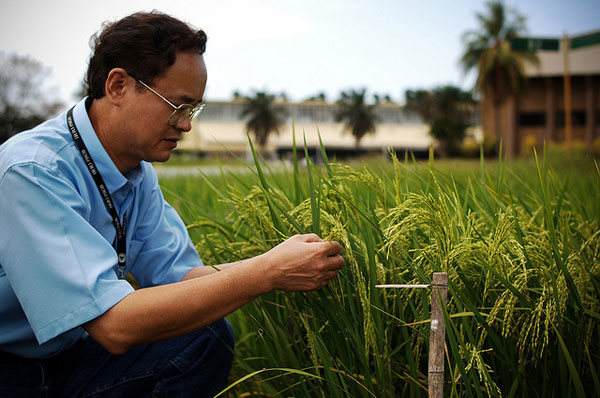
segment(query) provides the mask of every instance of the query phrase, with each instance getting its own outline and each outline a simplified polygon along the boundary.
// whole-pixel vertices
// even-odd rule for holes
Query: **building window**
[[[520,113],[518,118],[519,122],[519,126],[526,127],[538,127],[546,125],[546,114],[543,112],[523,112],[525,113]]]
[[[577,126],[581,127],[586,125],[586,115],[584,111],[572,111],[571,115],[572,121],[572,126]],[[563,127],[565,126],[565,115],[564,111],[562,111],[557,113],[557,125]]]

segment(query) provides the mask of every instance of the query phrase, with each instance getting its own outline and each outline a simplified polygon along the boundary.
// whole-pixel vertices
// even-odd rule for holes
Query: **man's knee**
[[[232,326],[226,319],[222,319],[208,326],[207,328],[213,335],[211,346],[212,346],[211,350],[215,350],[217,355],[220,359],[221,364],[229,369],[233,361],[235,341],[234,338],[234,334]]]
[[[174,396],[187,396],[183,392],[188,393],[192,392],[200,397],[208,396],[212,397],[226,387],[228,375],[233,361],[234,341],[233,329],[228,321],[222,319],[204,328],[177,339],[179,347],[184,347],[176,356],[169,361],[171,365],[159,376],[159,380],[154,393],[162,392],[169,393]]]
[[[108,359],[100,368],[95,370],[95,384],[87,383],[86,391],[97,390],[100,383],[103,388],[114,392],[114,396],[129,396],[125,392],[134,382],[141,396],[142,383],[150,383],[147,388],[158,396],[194,396],[198,397],[213,396],[225,387],[233,359],[234,340],[232,327],[226,320],[222,319],[204,328],[180,337],[134,348],[122,356],[113,356],[107,353]],[[72,370],[64,373],[64,380],[71,379],[74,372]],[[81,357],[82,353],[72,351],[71,356]],[[96,352],[88,349],[87,356],[91,356]],[[77,394],[64,393],[60,396],[73,396]],[[139,375],[147,375],[144,379]],[[73,388],[81,389],[80,385]],[[81,345],[84,349],[90,347]],[[85,370],[80,367],[78,371]],[[69,360],[65,356],[63,360]]]
[[[184,373],[191,367],[195,367],[201,363],[207,361],[214,363],[215,359],[222,366],[229,368],[233,360],[234,344],[234,335],[232,326],[227,320],[221,319],[197,331],[191,333],[176,340],[182,349],[176,357],[171,359],[171,363],[182,372]]]
[[[207,328],[214,333],[217,340],[218,341],[224,344],[231,349],[232,353],[235,345],[234,334],[232,326],[226,319],[222,319],[208,326]]]

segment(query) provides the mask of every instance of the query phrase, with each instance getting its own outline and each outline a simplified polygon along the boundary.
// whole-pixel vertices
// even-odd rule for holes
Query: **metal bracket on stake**
[[[376,285],[376,288],[432,288],[432,294],[431,298],[432,302],[430,330],[430,335],[428,373],[428,394],[429,398],[443,398],[444,376],[445,338],[445,324],[441,304],[439,299],[440,295],[445,308],[447,301],[448,277],[447,272],[435,272],[433,276],[432,284],[426,285]]]

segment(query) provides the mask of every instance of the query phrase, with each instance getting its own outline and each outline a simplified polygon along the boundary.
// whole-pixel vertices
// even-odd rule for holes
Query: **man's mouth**
[[[176,147],[179,140],[179,138],[166,138],[164,140],[170,143],[173,147],[173,148]]]

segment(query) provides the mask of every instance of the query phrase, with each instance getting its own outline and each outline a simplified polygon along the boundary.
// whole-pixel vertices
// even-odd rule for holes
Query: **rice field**
[[[324,164],[315,165],[299,150],[291,164],[271,170],[269,164],[256,160],[245,174],[223,172],[215,176],[160,178],[166,199],[181,213],[199,252],[206,264],[219,264],[261,254],[293,234],[313,232],[342,244],[346,267],[327,288],[307,293],[271,292],[229,316],[236,333],[236,355],[228,392],[233,397],[427,397],[427,371],[431,294],[426,289],[375,289],[376,284],[430,284],[433,272],[443,271],[449,274],[448,303],[444,316],[446,324],[445,396],[474,397],[600,397],[600,169],[597,161],[585,155],[550,152],[519,160],[440,161],[418,163],[406,156],[351,166],[329,161],[323,151]]]

